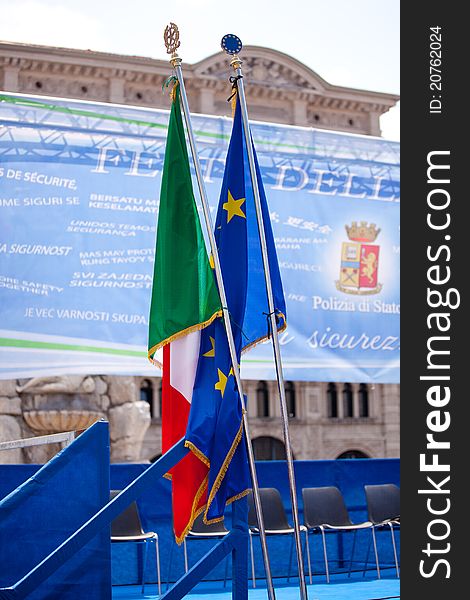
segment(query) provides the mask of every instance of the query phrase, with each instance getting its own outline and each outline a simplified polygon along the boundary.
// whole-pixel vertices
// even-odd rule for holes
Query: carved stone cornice
[[[124,102],[137,105],[162,106],[161,86],[172,71],[168,61],[142,57],[14,43],[0,42],[0,87],[10,85],[9,91],[83,98],[88,100],[111,101],[121,98]],[[258,117],[268,121],[302,124],[346,130],[352,130],[347,118],[355,121],[354,129],[365,134],[378,131],[378,118],[397,102],[399,96],[331,85],[305,65],[288,55],[266,48],[245,45],[241,54],[248,98],[253,101]],[[192,65],[185,64],[184,72],[189,97],[193,94],[200,100],[206,89],[204,105],[208,107],[214,106],[216,114],[226,114],[220,99],[230,95],[229,77],[233,74],[228,57],[221,52]],[[299,102],[307,102],[307,108],[299,106]],[[214,96],[208,101],[208,93]],[[341,125],[346,118],[347,126]]]
[[[214,78],[195,78],[191,78],[185,79],[186,87],[188,87],[195,90],[208,89],[216,91],[227,91],[231,88],[228,80],[224,81]]]

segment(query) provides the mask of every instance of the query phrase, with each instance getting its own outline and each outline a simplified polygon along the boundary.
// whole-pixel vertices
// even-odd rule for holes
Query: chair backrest
[[[279,530],[292,528],[288,522],[286,514],[279,491],[274,488],[260,488],[260,498],[264,521],[265,530]],[[249,527],[254,527],[258,528],[258,522],[255,509],[253,495],[251,491],[248,497],[249,512],[248,513],[248,523]]]
[[[138,510],[137,503],[134,501],[117,517],[111,523],[111,537],[130,536],[139,535],[143,533],[140,517]],[[111,490],[110,495],[111,499],[120,493],[120,490]]]
[[[204,535],[210,535],[219,534],[224,535],[229,532],[225,527],[224,522],[222,521],[214,523],[208,525],[204,523],[203,518],[203,513],[201,513],[195,520],[191,529],[191,533],[195,534]]]
[[[382,484],[378,485],[366,485],[364,486],[368,510],[368,518],[373,523],[379,523],[386,520],[398,518],[400,515],[400,489],[394,484]]]
[[[304,488],[302,492],[304,511],[304,524],[308,527],[317,527],[320,525],[327,524],[339,527],[352,525],[342,494],[338,488],[334,486],[328,486],[326,487],[318,487]]]

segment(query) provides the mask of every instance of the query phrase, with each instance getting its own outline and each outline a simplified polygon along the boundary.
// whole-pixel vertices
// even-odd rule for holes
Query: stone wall
[[[399,457],[399,424],[400,390],[399,385],[379,384],[368,386],[369,398],[369,417],[359,417],[358,396],[359,384],[352,384],[354,400],[354,417],[346,417],[341,406],[341,383],[337,384],[339,395],[339,408],[338,417],[334,418],[329,417],[327,403],[327,383],[305,382],[295,382],[296,416],[288,420],[294,458],[300,460],[325,459],[334,459],[349,451],[358,451],[370,458]],[[243,381],[244,392],[248,398],[247,406],[251,438],[267,437],[283,442],[277,381],[267,382],[269,397],[269,417],[260,417],[257,413],[257,381]],[[138,388],[144,380],[152,382],[153,391],[152,406],[153,418],[144,438],[142,449],[142,457],[147,460],[152,460],[161,454],[161,420],[159,412],[160,400],[160,378],[136,378]]]
[[[148,403],[139,400],[136,391],[134,377],[78,376],[37,377],[29,380],[12,380],[0,381],[0,441],[4,441],[37,436],[66,431],[81,431],[100,418],[108,420],[110,424],[111,450],[111,461],[116,462],[132,462],[141,460],[141,449],[144,436],[150,424],[150,411]],[[50,459],[60,448],[60,444],[50,444],[0,452],[0,463],[43,463]]]
[[[0,441],[36,436],[55,432],[83,429],[99,418],[106,418],[110,423],[111,457],[112,462],[147,462],[161,454],[160,378],[104,376],[63,376],[22,380],[0,381]],[[359,451],[369,457],[399,457],[399,385],[368,385],[369,401],[369,415],[360,418],[358,406],[358,384],[352,384],[355,414],[351,417],[345,416],[341,402],[342,384],[337,384],[339,395],[338,415],[334,418],[328,415],[327,396],[327,383],[293,382],[295,391],[295,417],[290,419],[290,432],[294,457],[300,460],[333,459],[348,451]],[[269,416],[259,416],[257,404],[257,381],[244,381],[244,390],[248,397],[248,413],[252,440],[262,436],[283,442],[277,382],[267,382],[269,401]],[[44,463],[61,448],[57,444],[0,452],[0,463]]]
[[[0,441],[5,441],[17,439],[23,437],[22,432],[23,419],[22,418],[22,403],[16,392],[16,381],[5,380],[7,381],[0,381]],[[4,464],[15,463],[23,463],[22,451],[18,449],[5,451],[0,452],[0,463]]]

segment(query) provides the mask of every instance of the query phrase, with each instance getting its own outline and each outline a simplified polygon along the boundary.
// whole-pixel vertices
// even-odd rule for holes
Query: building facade
[[[168,61],[141,57],[116,55],[107,53],[0,42],[0,88],[4,91],[71,98],[168,109],[168,98],[162,94],[162,85],[172,71]],[[379,117],[394,106],[399,99],[396,95],[353,89],[330,84],[313,71],[292,57],[268,48],[245,46],[242,53],[244,75],[247,82],[246,90],[251,119],[271,122],[313,127],[369,135],[380,135]],[[230,94],[229,77],[231,73],[227,56],[221,52],[192,65],[184,65],[185,82],[192,111],[205,114],[230,116],[231,110],[227,98]]]
[[[161,453],[161,378],[98,376],[62,376],[29,380],[0,381],[0,441],[59,431],[83,428],[103,415],[110,423],[113,461],[145,461],[155,459]],[[325,382],[285,382],[294,457],[298,459],[330,459],[344,457],[399,457],[399,385],[374,385]],[[168,99],[162,93],[162,86],[171,71],[168,61],[79,50],[0,42],[0,89],[11,92],[71,98],[168,109]],[[251,119],[370,135],[380,135],[380,116],[396,104],[398,96],[331,85],[306,66],[289,56],[271,49],[246,45],[242,57]],[[277,386],[275,381],[245,381],[244,385],[248,398],[248,412],[256,457],[262,459],[282,458],[284,454]],[[184,65],[185,79],[191,109],[197,113],[231,116],[228,58],[221,52],[192,65]],[[0,462],[45,462],[58,448],[44,446],[0,453]]]

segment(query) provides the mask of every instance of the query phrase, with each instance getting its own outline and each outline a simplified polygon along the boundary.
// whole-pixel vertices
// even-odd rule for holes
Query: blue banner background
[[[165,111],[4,94],[0,95],[0,378],[13,378],[65,373],[159,374],[146,360],[148,312],[152,279],[158,201],[169,112]],[[288,330],[280,337],[285,379],[302,380],[394,383],[399,381],[399,144],[377,138],[264,123],[251,124],[266,191],[287,303]],[[382,290],[370,295],[344,293],[336,288],[340,272],[342,242],[349,241],[345,227],[361,221],[375,224],[380,231],[373,244],[380,246],[378,278]],[[217,206],[232,119],[194,115],[193,122],[212,210]],[[260,344],[242,359],[242,376],[251,379],[275,379],[271,344]]]

